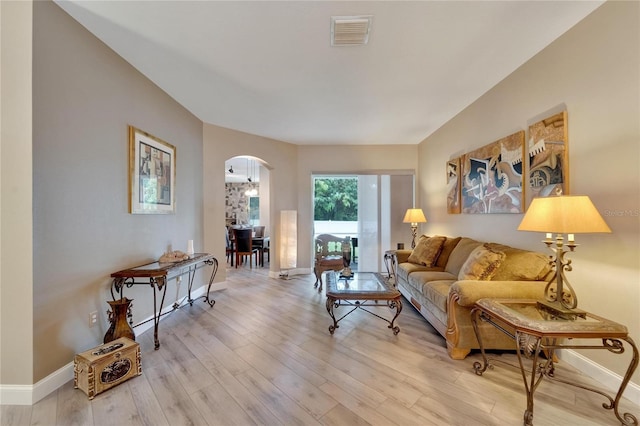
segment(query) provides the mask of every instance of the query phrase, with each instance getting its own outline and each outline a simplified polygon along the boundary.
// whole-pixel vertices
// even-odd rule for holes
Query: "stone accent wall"
[[[226,191],[225,202],[225,215],[227,222],[235,220],[236,224],[244,224],[248,223],[249,215],[249,198],[245,193],[250,189],[254,189],[259,192],[259,184],[246,182],[247,183],[226,183],[225,186]]]

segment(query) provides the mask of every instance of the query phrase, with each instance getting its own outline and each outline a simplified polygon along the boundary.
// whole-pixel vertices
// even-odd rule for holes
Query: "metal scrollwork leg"
[[[638,421],[636,417],[630,413],[625,413],[621,416],[618,409],[618,405],[624,391],[639,362],[639,352],[633,340],[628,335],[625,339],[631,347],[633,352],[633,356],[629,366],[617,393],[612,407],[608,407],[603,403],[603,407],[608,409],[613,408],[616,416],[623,425],[631,425],[638,426]],[[615,353],[622,353],[624,349],[623,347],[621,351]],[[621,348],[622,344],[618,341]]]
[[[209,280],[205,302],[209,304],[211,308],[215,304],[215,300],[209,297],[210,293],[210,289],[212,285],[218,269],[218,262],[216,258],[212,258],[214,259],[208,260],[205,263],[209,265],[213,266],[213,269]]]
[[[337,304],[335,303],[335,299],[330,298],[332,297],[327,297],[326,306],[326,308],[333,321],[333,324],[329,326],[329,330],[330,334],[334,334],[335,329],[339,327],[338,322],[337,322],[333,312],[334,306],[337,307]]]
[[[390,327],[393,331],[394,335],[397,335],[400,331],[400,330],[399,326],[394,326],[394,323],[396,319],[399,315],[402,310],[402,303],[400,298],[389,301],[388,304],[390,309],[396,309],[396,312],[394,316],[390,322],[389,329]]]
[[[167,287],[166,283],[165,283],[163,278],[153,279],[152,277],[151,281],[151,285],[154,290],[154,346],[155,350],[158,350],[160,346],[158,335],[159,324],[162,312],[162,308],[164,303]],[[157,291],[162,291],[162,294],[160,303],[159,310],[157,309],[157,305],[156,301],[157,297]]]
[[[517,354],[527,397],[527,407],[524,413],[524,424],[527,426],[533,425],[534,393],[541,380],[544,376],[544,373],[547,369],[548,364],[551,360],[538,366],[538,357],[540,353],[541,345],[541,338],[517,331],[516,330],[515,336],[517,344]],[[531,376],[529,381],[527,378],[527,372],[524,363],[525,358],[532,360]]]
[[[473,328],[480,348],[481,354],[483,361],[482,363],[478,362],[479,361],[474,362],[473,367],[476,374],[481,376],[485,372],[489,366],[489,363],[485,352],[484,347],[481,336],[478,326],[478,319],[481,315],[481,311],[475,307],[471,312],[471,316]]]

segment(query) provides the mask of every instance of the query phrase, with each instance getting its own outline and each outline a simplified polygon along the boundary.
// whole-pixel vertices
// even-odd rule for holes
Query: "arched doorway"
[[[272,231],[270,212],[270,173],[267,163],[263,160],[257,157],[249,155],[239,155],[225,160],[225,199],[224,203],[225,209],[225,227],[228,231],[233,227],[264,227],[263,232],[266,240],[260,244],[269,244]],[[269,268],[268,262],[271,254],[267,251],[264,260],[264,267]],[[230,272],[236,268],[229,268]]]

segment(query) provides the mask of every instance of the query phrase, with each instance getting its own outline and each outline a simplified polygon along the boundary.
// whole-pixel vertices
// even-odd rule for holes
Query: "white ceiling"
[[[601,1],[264,1],[56,1],[62,8],[146,76],[204,122],[296,144],[417,144],[445,123],[600,5]],[[374,15],[368,45],[354,47],[332,47],[330,41],[330,20],[332,15]]]

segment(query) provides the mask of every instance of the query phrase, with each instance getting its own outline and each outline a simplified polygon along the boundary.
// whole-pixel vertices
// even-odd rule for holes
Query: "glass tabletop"
[[[545,310],[540,308],[537,301],[533,300],[503,299],[480,299],[475,305],[501,319],[515,328],[547,334],[561,333],[605,333],[610,336],[628,334],[625,326],[587,312],[584,318],[578,317],[571,319],[564,319],[551,316]]]
[[[331,271],[327,273],[327,295],[341,298],[347,296],[352,296],[360,298],[399,297],[399,291],[392,286],[380,273],[368,272],[355,272],[353,276],[349,278],[341,277],[339,272]]]

